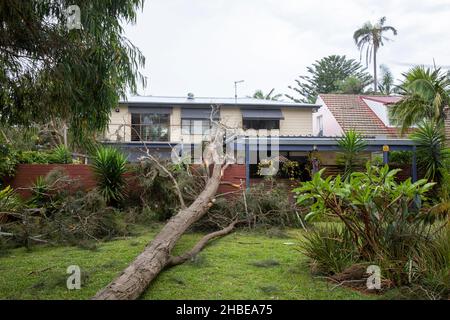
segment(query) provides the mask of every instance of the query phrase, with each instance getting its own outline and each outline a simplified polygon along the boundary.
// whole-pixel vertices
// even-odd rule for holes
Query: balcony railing
[[[119,142],[174,142],[197,143],[204,141],[209,141],[211,138],[211,134],[214,129],[205,130],[201,128],[195,128],[183,127],[180,125],[173,125],[166,127],[162,127],[147,125],[129,125],[121,123],[111,123],[101,138],[102,141]],[[280,130],[268,130],[264,129],[256,130],[251,129],[247,130],[238,128],[230,130],[230,135],[237,136],[248,136],[252,137],[261,136],[280,136]]]

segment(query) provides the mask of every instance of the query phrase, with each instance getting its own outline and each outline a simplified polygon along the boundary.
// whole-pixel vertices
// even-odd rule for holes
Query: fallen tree
[[[206,214],[215,201],[215,197],[223,174],[227,167],[227,160],[223,155],[223,144],[225,131],[222,125],[212,120],[212,115],[211,120],[216,125],[215,133],[207,147],[204,156],[204,164],[207,169],[207,181],[204,189],[190,205],[186,206],[183,200],[183,196],[175,178],[167,170],[166,172],[174,184],[174,188],[178,195],[181,208],[177,214],[171,218],[156,237],[151,241],[140,255],[113,281],[94,296],[94,300],[126,300],[137,299],[164,268],[185,262],[203,249],[207,242],[214,238],[230,233],[238,221],[232,221],[230,225],[222,230],[214,232],[206,236],[188,252],[178,257],[172,257],[171,252],[176,243],[188,228]],[[162,166],[147,148],[146,157],[154,161],[156,165]],[[211,164],[213,166],[212,173],[208,172]]]

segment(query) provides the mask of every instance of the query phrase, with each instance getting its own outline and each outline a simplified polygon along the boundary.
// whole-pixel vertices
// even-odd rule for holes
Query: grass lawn
[[[306,258],[297,251],[298,244],[301,238],[301,231],[289,230],[287,238],[271,238],[263,234],[240,232],[234,233],[213,242],[204,249],[194,261],[164,271],[151,285],[141,299],[369,299],[377,298],[344,288],[335,288],[322,279],[312,278],[306,264]],[[99,244],[97,250],[90,250],[73,247],[36,247],[31,251],[16,249],[0,257],[0,299],[89,299],[101,288],[107,284],[141,252],[147,243],[158,230],[145,230],[141,236]],[[68,291],[66,287],[66,268],[70,265],[79,265],[83,273],[83,281],[81,290]],[[186,234],[179,242],[174,253],[180,253],[194,244],[203,235],[199,234]]]

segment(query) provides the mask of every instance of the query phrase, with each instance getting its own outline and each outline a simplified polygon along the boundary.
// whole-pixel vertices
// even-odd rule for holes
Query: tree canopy
[[[393,123],[400,126],[404,133],[408,127],[421,124],[425,119],[436,123],[442,126],[446,116],[445,109],[450,103],[450,79],[447,73],[442,71],[440,68],[432,69],[421,66],[413,67],[409,72],[403,74],[404,78],[403,83],[399,86],[400,93],[403,97],[401,100],[390,108],[390,117]]]
[[[282,94],[274,94],[275,92],[275,88],[272,88],[269,93],[265,94],[262,90],[258,90],[253,94],[252,98],[266,100],[278,101],[282,96]]]
[[[0,122],[9,125],[29,125],[33,123],[46,123],[55,119],[65,121],[74,135],[80,137],[82,133],[103,130],[108,123],[111,110],[117,103],[120,97],[125,97],[127,91],[135,92],[139,79],[143,81],[143,77],[139,73],[139,68],[144,65],[144,57],[132,43],[124,37],[122,23],[134,23],[136,19],[136,11],[143,7],[143,0],[73,0],[69,1],[63,0],[2,0],[0,4]],[[67,10],[70,5],[78,5],[80,16],[81,28],[67,28],[68,17]]]
[[[386,17],[381,17],[377,23],[373,24],[371,22],[367,22],[360,28],[355,31],[353,37],[356,45],[360,51],[361,57],[364,51],[366,56],[366,64],[368,65],[373,55],[374,71],[374,91],[376,92],[378,88],[377,77],[377,53],[380,47],[384,45],[384,41],[391,40],[382,34],[386,32],[391,31],[396,37],[397,31],[394,27],[385,25],[386,21]]]
[[[349,77],[359,80],[359,81],[364,89],[372,80],[371,76],[361,64],[353,59],[347,59],[346,56],[332,55],[315,61],[316,62],[307,68],[307,75],[303,75],[294,81],[297,83],[293,86],[289,86],[289,89],[295,92],[295,96],[287,94],[285,95],[290,99],[297,102],[307,102],[314,103],[319,93],[326,93],[339,92],[341,83]]]

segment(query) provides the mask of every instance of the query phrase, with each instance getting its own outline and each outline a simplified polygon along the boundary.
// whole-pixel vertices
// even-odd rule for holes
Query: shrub
[[[313,270],[318,273],[327,274],[336,274],[342,272],[353,264],[358,261],[358,253],[349,233],[345,228],[343,228],[336,224],[331,224],[315,228],[304,234],[304,238],[301,243],[300,250],[303,254],[311,259],[311,265]]]
[[[69,164],[73,163],[72,157],[71,153],[67,147],[63,145],[58,145],[52,152],[49,157],[50,159],[50,163],[65,164]]]
[[[4,187],[4,181],[8,178],[13,176],[15,172],[15,168],[18,162],[17,155],[8,145],[4,144],[0,144],[0,187]]]
[[[441,244],[436,230],[440,230],[441,224],[429,224],[429,218],[431,210],[430,204],[426,196],[434,184],[423,179],[413,184],[410,179],[401,183],[395,182],[395,175],[400,170],[390,170],[387,166],[380,168],[368,166],[365,173],[352,173],[347,180],[343,181],[341,177],[322,179],[322,171],[315,175],[312,181],[303,183],[298,189],[294,190],[298,195],[297,200],[299,204],[312,200],[311,212],[306,216],[307,220],[313,220],[323,216],[337,217],[342,223],[342,227],[348,234],[357,253],[359,262],[369,262],[379,265],[388,279],[397,286],[409,285],[423,281],[427,272],[445,269],[448,260],[442,258],[442,250],[433,248],[441,248]],[[310,245],[309,249],[317,256],[325,256],[329,261],[330,266],[333,262],[332,257],[327,257],[323,253],[326,243],[320,245],[320,237],[313,238],[314,242],[319,244]],[[335,234],[337,239],[344,240],[344,235]],[[333,243],[344,248],[345,241],[341,244],[337,242]],[[321,240],[330,244],[328,239]]]
[[[353,130],[348,130],[338,141],[339,148],[342,150],[338,153],[337,162],[338,165],[342,165],[344,168],[344,177],[346,177],[354,171],[355,169],[363,164],[360,154],[363,150],[364,151],[367,145],[366,141],[363,139],[362,135],[357,132]]]
[[[296,213],[294,204],[289,199],[289,191],[283,186],[276,186],[269,188],[262,183],[251,187],[244,195],[231,198],[218,198],[205,217],[200,220],[195,226],[196,229],[204,230],[208,230],[226,227],[232,221],[237,219],[243,222],[238,225],[241,227],[246,227],[250,229],[275,227],[284,228],[290,226],[300,226],[299,216]]]
[[[104,198],[108,204],[115,205],[122,201],[125,196],[125,192],[126,182],[124,176],[127,170],[126,165],[127,161],[124,155],[117,149],[109,147],[101,147],[97,149],[94,157],[92,166],[97,182],[97,186],[100,193]]]

